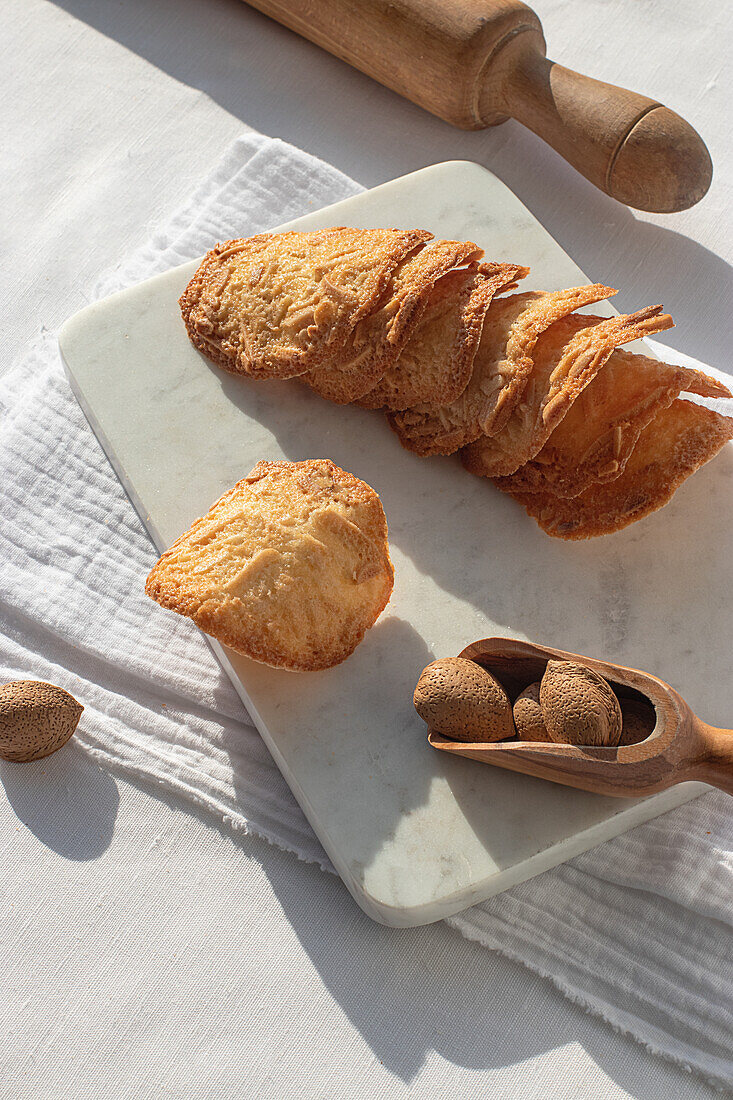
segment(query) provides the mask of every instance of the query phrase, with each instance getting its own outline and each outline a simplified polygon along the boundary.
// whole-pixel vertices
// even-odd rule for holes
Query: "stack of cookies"
[[[298,378],[327,400],[383,410],[405,448],[421,456],[459,454],[466,470],[489,479],[520,502],[548,534],[574,540],[616,531],[665,504],[682,481],[713,456],[733,434],[733,420],[679,396],[684,393],[710,397],[731,397],[724,385],[700,372],[676,367],[618,349],[623,344],[671,327],[673,321],[657,305],[613,319],[575,312],[617,293],[601,283],[559,291],[516,291],[530,270],[517,264],[484,262],[482,249],[472,242],[437,240],[426,230],[334,228],[312,233],[265,234],[216,246],[206,257],[180,300],[184,321],[193,344],[223,369],[255,378]]]

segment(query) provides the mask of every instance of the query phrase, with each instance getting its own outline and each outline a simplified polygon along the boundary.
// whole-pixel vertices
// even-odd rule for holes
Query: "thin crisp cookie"
[[[584,390],[608,361],[615,347],[672,327],[672,317],[662,313],[662,306],[652,306],[632,314],[608,318],[577,314],[558,320],[539,338],[533,353],[534,367],[521,399],[501,431],[489,437],[482,436],[461,451],[461,459],[467,470],[480,476],[494,477],[511,475],[535,456],[572,407]]]
[[[499,432],[520,399],[534,366],[533,351],[540,336],[554,322],[583,306],[611,296],[614,290],[601,284],[594,285],[553,292],[525,292],[493,300],[485,318],[481,340],[474,361],[470,381],[458,400],[449,405],[438,407],[427,404],[389,415],[388,420],[406,448],[420,455],[451,454],[482,436]]]
[[[506,479],[496,479],[499,487],[534,492],[549,491],[560,497],[576,497],[595,483],[610,482],[622,474],[642,432],[661,410],[670,406],[680,393],[691,393],[706,397],[731,397],[730,391],[721,383],[696,370],[669,365],[645,356],[618,350],[613,353],[604,368],[581,394],[566,416],[554,430],[537,455]]]
[[[331,359],[302,378],[320,396],[337,403],[344,404],[356,401],[373,388],[397,360],[424,312],[436,281],[453,268],[475,261],[483,255],[483,250],[472,242],[437,240],[409,256],[398,265],[392,275],[382,301],[374,313],[360,321],[353,330],[346,345],[337,349]]]
[[[386,606],[392,590],[394,573],[389,554],[385,515],[378,495],[366,484],[326,459],[297,462],[259,462],[249,474],[228,492],[162,555],[147,579],[146,593],[161,605],[193,620],[203,631],[245,656],[272,666],[299,672],[330,668],[350,655]]]
[[[300,375],[330,359],[338,347],[343,346],[359,320],[372,314],[398,264],[433,236],[428,231],[387,229],[363,230],[336,226],[319,232],[268,234],[223,243],[208,253],[180,300],[181,311],[189,336],[196,347],[224,370],[260,377],[286,378]]]
[[[515,288],[518,281],[529,273],[529,268],[509,264],[487,263],[474,268],[451,271],[435,284],[426,308],[413,333],[395,364],[385,374],[380,383],[358,402],[362,407],[399,411],[422,404],[447,405],[458,399],[468,385],[488,309],[495,295]]]
[[[733,437],[733,420],[701,406],[678,398],[657,415],[641,434],[622,475],[606,484],[596,484],[572,499],[558,497],[549,492],[531,493],[506,488],[507,479],[498,479],[499,487],[520,502],[547,535],[569,540],[577,540],[609,534],[620,530],[664,506],[684,481],[719,452],[727,441]]]

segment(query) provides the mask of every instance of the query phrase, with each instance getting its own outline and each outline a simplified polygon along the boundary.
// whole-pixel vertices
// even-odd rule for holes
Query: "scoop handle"
[[[733,730],[722,729],[709,726],[696,718],[695,729],[697,736],[697,747],[694,761],[691,762],[693,773],[690,778],[708,783],[733,796]]]

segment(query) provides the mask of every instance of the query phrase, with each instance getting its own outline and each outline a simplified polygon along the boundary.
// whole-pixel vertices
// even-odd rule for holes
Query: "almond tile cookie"
[[[708,397],[731,397],[730,391],[721,383],[696,370],[671,365],[638,354],[617,350],[612,354],[604,368],[583,391],[536,456],[508,477],[494,479],[501,489],[536,492],[549,491],[560,497],[576,497],[595,483],[610,482],[622,474],[641,434],[648,424],[683,392]],[[480,449],[481,440],[472,446]]]
[[[507,488],[512,478],[497,479],[497,484],[520,503],[547,534],[565,539],[583,539],[613,533],[644,517],[667,503],[682,483],[700,467],[714,457],[733,435],[733,420],[691,402],[677,398],[668,408],[662,410],[641,433],[622,474],[606,484],[594,484],[574,498],[562,498],[548,491],[530,493]]]
[[[208,253],[179,301],[187,332],[195,346],[224,370],[262,377],[286,378],[302,374],[329,359],[335,349],[344,344],[357,323],[376,309],[392,274],[401,261],[433,237],[423,230],[333,228],[316,232],[267,234],[221,243]]]
[[[473,371],[467,387],[456,401],[449,405],[438,407],[427,404],[389,415],[389,422],[406,448],[420,455],[451,454],[483,435],[491,435],[501,430],[524,391],[534,366],[533,351],[540,336],[554,322],[581,307],[608,297],[616,291],[601,284],[553,292],[525,292],[493,300],[485,319],[480,344],[473,363]]]
[[[555,321],[538,340],[533,353],[534,367],[522,396],[501,431],[491,436],[483,436],[461,451],[461,461],[470,472],[489,477],[508,476],[534,458],[589,384],[609,360],[615,347],[672,327],[672,317],[662,313],[662,306],[653,306],[633,314],[607,318],[577,314]]]
[[[516,281],[526,276],[530,269],[509,264],[487,263],[478,267],[459,269],[446,273],[434,286],[425,310],[396,362],[385,374],[381,381],[358,402],[363,407],[402,410],[424,403],[440,406],[456,401],[469,382],[487,311],[495,294],[517,287]]]
[[[371,315],[362,319],[353,330],[345,347],[337,347],[330,361],[305,375],[303,379],[320,396],[340,404],[355,401],[374,387],[396,361],[425,309],[436,281],[451,269],[478,259],[483,255],[483,250],[472,242],[436,240],[404,259],[393,271],[382,301]]]
[[[192,619],[203,631],[246,656],[272,666],[297,672],[330,668],[350,655],[383,610],[391,595],[394,574],[388,550],[386,518],[378,495],[366,484],[325,459],[297,462],[261,461],[163,554],[147,578],[146,593],[162,606]]]

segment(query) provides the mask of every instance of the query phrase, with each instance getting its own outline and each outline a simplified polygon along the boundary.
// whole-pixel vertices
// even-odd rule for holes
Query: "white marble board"
[[[423,665],[491,634],[511,635],[647,669],[674,684],[707,720],[725,725],[733,698],[728,669],[732,620],[714,591],[731,587],[733,534],[729,508],[719,506],[733,472],[727,453],[689,482],[666,509],[616,536],[570,544],[546,537],[516,504],[485,481],[465,473],[456,459],[420,459],[404,451],[380,414],[327,404],[298,382],[254,382],[226,375],[193,350],[181,323],[177,300],[197,264],[188,264],[91,306],[65,324],[60,346],[75,393],[157,547],[163,550],[259,459],[328,457],[373,485],[384,501],[397,580],[389,607],[352,657],[327,673],[296,674],[273,670],[213,645],[303,810],[356,901],[375,920],[399,927],[431,922],[476,903],[702,793],[704,784],[686,784],[648,799],[630,802],[587,794],[433,751],[411,704],[412,690]],[[281,227],[311,229],[332,225],[426,227],[439,236],[476,240],[491,258],[530,264],[527,288],[558,288],[603,278],[602,259],[588,279],[504,184],[477,164],[454,162],[429,167]],[[713,654],[701,642],[717,639]]]

